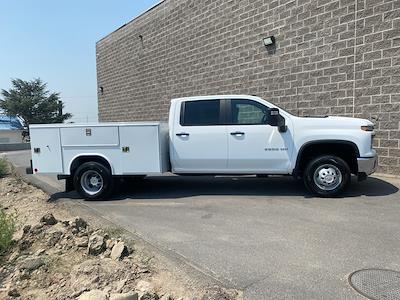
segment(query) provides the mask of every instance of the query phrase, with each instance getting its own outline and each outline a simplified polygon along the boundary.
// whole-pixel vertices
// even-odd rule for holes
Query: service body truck
[[[67,190],[76,189],[83,198],[90,199],[105,199],[112,193],[115,178],[132,176],[139,177],[161,174],[169,172],[180,175],[291,175],[297,178],[302,178],[306,187],[316,195],[328,197],[340,194],[350,182],[352,174],[362,180],[375,171],[377,163],[377,155],[373,148],[374,126],[369,120],[344,117],[297,117],[258,97],[245,95],[223,95],[173,99],[171,103],[168,123],[158,122],[151,122],[88,124],[30,125],[32,156],[32,167],[30,171],[36,174],[46,173],[57,174],[59,179],[67,180]]]

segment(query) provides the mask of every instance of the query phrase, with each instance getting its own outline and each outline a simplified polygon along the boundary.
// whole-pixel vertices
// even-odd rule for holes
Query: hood
[[[308,127],[318,126],[318,128],[331,128],[346,129],[344,128],[352,129],[356,128],[358,129],[362,126],[367,126],[374,125],[372,122],[366,119],[346,117],[332,116],[324,117],[326,116],[314,116],[316,117],[310,116],[312,117],[295,117],[295,123]]]

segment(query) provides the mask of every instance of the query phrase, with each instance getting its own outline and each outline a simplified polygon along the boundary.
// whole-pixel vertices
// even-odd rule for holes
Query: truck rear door
[[[171,160],[173,172],[178,173],[222,173],[226,171],[227,167],[228,145],[226,127],[222,121],[222,100],[209,100],[185,101],[176,104],[174,122],[171,134],[172,145],[171,146]]]
[[[63,166],[61,149],[60,138],[60,129],[55,127],[51,128],[36,126],[32,127],[31,125],[30,129],[32,160],[32,168],[35,173],[63,174]]]

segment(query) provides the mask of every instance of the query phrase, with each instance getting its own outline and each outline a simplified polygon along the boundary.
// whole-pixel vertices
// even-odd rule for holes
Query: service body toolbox
[[[154,122],[138,123],[123,123],[83,125],[68,124],[50,125],[31,125],[30,130],[32,155],[33,161],[32,167],[33,173],[61,174],[70,175],[75,158],[82,157],[82,152],[87,157],[100,157],[107,161],[113,161],[108,165],[112,166],[112,174],[120,175],[160,174],[169,171],[168,134],[168,127],[166,123]]]

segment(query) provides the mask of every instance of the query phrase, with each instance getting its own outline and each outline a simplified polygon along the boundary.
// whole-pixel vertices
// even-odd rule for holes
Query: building
[[[99,121],[126,121],[166,119],[170,98],[192,95],[219,94],[251,94],[260,96],[298,115],[331,114],[367,118],[375,122],[377,130],[375,145],[379,153],[380,172],[400,175],[400,129],[400,0],[169,0],[165,0],[104,38],[97,43],[97,66],[99,94]],[[273,35],[276,40],[275,45],[265,47],[263,39]]]

